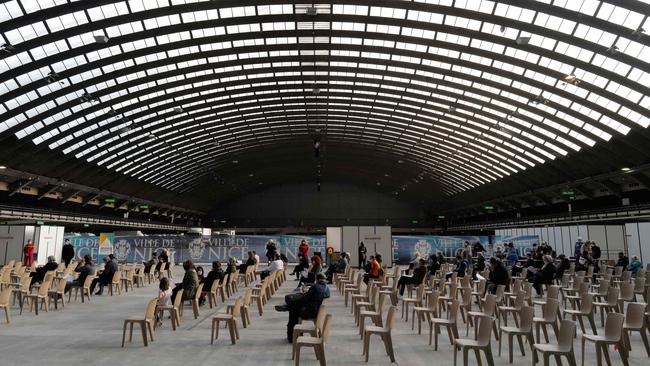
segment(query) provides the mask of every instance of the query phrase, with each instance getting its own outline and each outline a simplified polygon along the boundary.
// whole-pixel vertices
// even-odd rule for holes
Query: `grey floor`
[[[153,284],[119,296],[94,297],[90,303],[72,302],[63,309],[40,313],[36,316],[27,312],[21,316],[16,306],[12,311],[12,324],[4,324],[4,315],[0,310],[0,365],[73,365],[84,364],[107,365],[211,365],[218,364],[241,365],[292,365],[290,345],[285,341],[287,314],[276,312],[272,306],[282,303],[285,295],[294,289],[296,283],[290,277],[266,307],[262,318],[253,310],[251,327],[240,330],[241,340],[235,345],[231,345],[226,332],[222,332],[214,345],[210,345],[210,319],[213,314],[224,311],[222,303],[215,309],[202,307],[199,319],[194,320],[187,306],[179,329],[174,333],[168,321],[155,334],[156,339],[148,348],[143,347],[141,338],[134,336],[134,341],[125,348],[120,348],[123,320],[128,317],[143,315],[147,300],[156,295],[157,286]],[[342,297],[332,286],[332,297],[329,301],[329,308],[334,320],[330,341],[326,348],[328,365],[366,365],[361,354],[362,343],[349,308],[344,307]],[[398,317],[393,335],[397,365],[453,364],[453,352],[445,333],[441,333],[439,350],[435,351],[428,343],[427,328],[422,336],[411,330],[411,324]],[[636,332],[632,337],[632,350],[629,361],[631,365],[640,365],[648,360],[639,336]],[[372,338],[370,364],[377,365],[391,364],[378,338]],[[532,365],[532,358],[528,348],[524,357],[515,350],[514,365]],[[493,340],[492,346],[496,365],[508,365],[505,343],[503,356],[498,357],[498,343]],[[312,351],[305,349],[302,354],[301,365],[319,365]],[[593,344],[587,344],[585,364],[595,364],[595,350]],[[622,364],[620,357],[610,348],[610,354],[614,365]],[[579,337],[575,342],[578,365],[581,361]],[[470,353],[469,365],[477,364],[474,354]],[[461,338],[465,333],[465,327],[459,319]],[[174,280],[180,280],[182,274],[178,269]],[[232,297],[226,304],[233,303]]]

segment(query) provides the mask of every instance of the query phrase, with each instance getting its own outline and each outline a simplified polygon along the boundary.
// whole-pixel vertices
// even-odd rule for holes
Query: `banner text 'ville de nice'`
[[[66,236],[65,239],[70,241],[75,247],[77,261],[89,253],[95,261],[111,252],[120,260],[128,263],[148,261],[154,253],[159,253],[163,247],[167,249],[173,261],[178,262],[190,259],[198,263],[208,263],[218,260],[224,262],[231,256],[243,261],[247,260],[247,251],[256,251],[261,258],[265,257],[267,241],[273,240],[277,243],[280,251],[286,255],[290,262],[296,262],[299,243],[304,239],[310,245],[310,253],[320,252],[325,256],[327,245],[326,236],[274,235],[195,236],[171,235],[159,236],[111,236],[110,251],[100,250],[99,236]],[[464,248],[465,240],[473,244],[479,240],[486,250],[485,257],[490,257],[499,250],[503,250],[504,244],[512,242],[523,257],[534,243],[539,243],[539,236],[520,236],[392,236],[392,258],[394,264],[405,264],[414,258],[417,251],[424,257],[440,251],[447,257],[451,257]]]

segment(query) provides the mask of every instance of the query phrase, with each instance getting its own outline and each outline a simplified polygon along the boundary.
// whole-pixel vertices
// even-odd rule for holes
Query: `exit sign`
[[[104,200],[104,202],[105,204],[114,203],[116,202],[116,199],[112,197],[106,197]]]
[[[140,204],[138,207],[141,209],[149,209],[149,205],[147,204]]]
[[[494,208],[494,206],[492,205],[485,205],[482,207],[486,210],[493,210]]]
[[[45,224],[44,221],[36,221],[36,224],[39,225],[44,225]]]
[[[83,227],[87,228],[90,227],[90,224],[85,223],[84,222]]]

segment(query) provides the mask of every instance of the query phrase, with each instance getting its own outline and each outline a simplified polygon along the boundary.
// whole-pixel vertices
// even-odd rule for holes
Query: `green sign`
[[[224,220],[220,220],[221,225],[222,224],[224,224],[228,221]]]
[[[445,219],[445,215],[438,215],[438,219]]]
[[[137,207],[139,207],[139,209],[149,209],[149,205],[147,204],[141,204]]]
[[[570,189],[566,189],[561,192],[561,194],[564,196],[575,196],[575,191]]]
[[[411,220],[411,223],[413,224],[417,224],[420,222],[417,220]]]
[[[45,224],[44,221],[36,221],[36,224],[39,225],[44,225]]]
[[[104,198],[104,204],[115,203],[116,201],[116,199],[112,197],[108,197]]]
[[[494,208],[494,206],[492,205],[485,205],[482,207],[486,210],[493,210]]]
[[[84,222],[83,227],[88,228],[86,227],[90,227],[90,224],[85,223]]]

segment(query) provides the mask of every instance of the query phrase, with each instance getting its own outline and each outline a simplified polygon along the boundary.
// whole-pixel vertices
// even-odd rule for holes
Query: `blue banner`
[[[112,251],[118,260],[130,263],[148,261],[154,253],[158,253],[165,247],[174,263],[190,259],[198,263],[208,263],[218,260],[223,262],[232,256],[242,261],[247,260],[247,251],[256,251],[263,262],[265,261],[266,245],[269,240],[273,240],[281,253],[285,254],[290,262],[297,262],[298,247],[303,238],[309,244],[310,254],[320,252],[325,256],[327,244],[325,236],[275,235],[197,236],[169,235],[158,236],[118,236],[114,238]],[[464,248],[465,242],[469,242],[472,246],[479,240],[485,250],[485,256],[489,258],[511,241],[519,252],[520,256],[525,256],[534,243],[539,243],[539,236],[392,236],[392,263],[397,264],[407,264],[414,258],[417,251],[423,258],[441,251],[445,257],[453,257]],[[65,236],[75,247],[76,259],[80,260],[85,254],[90,254],[94,261],[102,260],[99,254],[99,236]]]

